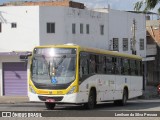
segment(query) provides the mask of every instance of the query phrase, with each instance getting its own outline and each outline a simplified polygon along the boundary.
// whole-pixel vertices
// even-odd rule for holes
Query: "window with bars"
[[[17,28],[17,23],[11,23],[11,28]]]
[[[83,34],[83,24],[81,22],[80,27],[80,34]]]
[[[128,51],[128,38],[123,38],[123,51]]]
[[[130,38],[130,50],[133,50],[133,46],[132,48],[133,45],[132,42],[133,44],[132,38]]]
[[[100,25],[100,34],[103,35],[104,35],[104,25]]]
[[[47,23],[47,33],[55,33],[55,23]]]
[[[72,34],[75,34],[76,32],[76,24],[74,22],[72,25]]]
[[[140,50],[144,50],[144,39],[140,39]]]
[[[86,33],[89,34],[89,24],[86,24]]]
[[[113,38],[113,49],[114,51],[118,51],[119,49],[119,47],[118,38]]]

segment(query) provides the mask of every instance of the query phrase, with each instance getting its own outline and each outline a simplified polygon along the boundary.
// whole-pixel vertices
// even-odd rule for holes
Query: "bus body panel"
[[[95,87],[97,92],[97,102],[113,100],[117,100],[122,99],[122,96],[124,87],[128,87],[129,93],[129,98],[134,98],[134,97],[142,95],[142,88],[140,87],[142,82],[142,77],[136,77],[136,78],[128,76],[115,76],[117,77],[110,75],[94,75],[88,78],[79,85],[79,92],[77,93],[61,95],[39,95],[41,96],[52,97],[56,97],[63,96],[63,99],[60,101],[55,101],[58,103],[74,103],[76,104],[81,103],[85,103],[88,101],[88,97],[90,89],[93,87]],[[44,102],[46,101],[42,101],[38,98],[38,94],[36,94],[29,92],[29,95],[30,101],[35,101]],[[130,82],[135,86],[131,87]],[[125,83],[125,79],[127,78],[127,83]],[[130,81],[135,81],[133,82]],[[138,84],[140,85],[137,85]]]

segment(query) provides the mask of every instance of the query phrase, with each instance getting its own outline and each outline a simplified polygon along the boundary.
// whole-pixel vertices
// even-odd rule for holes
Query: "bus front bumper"
[[[62,103],[74,103],[72,104],[84,103],[88,101],[88,93],[83,93],[85,92],[81,93],[77,93],[62,95],[40,95],[29,92],[28,94],[29,98],[30,101],[39,102],[47,102]]]

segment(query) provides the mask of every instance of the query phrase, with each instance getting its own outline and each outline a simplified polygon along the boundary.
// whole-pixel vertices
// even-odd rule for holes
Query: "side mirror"
[[[27,61],[29,56],[33,56],[31,55],[33,54],[29,53],[25,55],[20,55],[19,59],[20,57],[20,60],[25,61]]]

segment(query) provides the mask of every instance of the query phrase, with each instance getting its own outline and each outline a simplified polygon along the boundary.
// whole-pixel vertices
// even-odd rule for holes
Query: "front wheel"
[[[55,106],[55,103],[53,103],[45,102],[45,105],[48,110],[53,110]]]
[[[93,109],[96,105],[96,95],[94,91],[92,89],[89,94],[88,102],[84,104],[84,107],[87,109]]]

